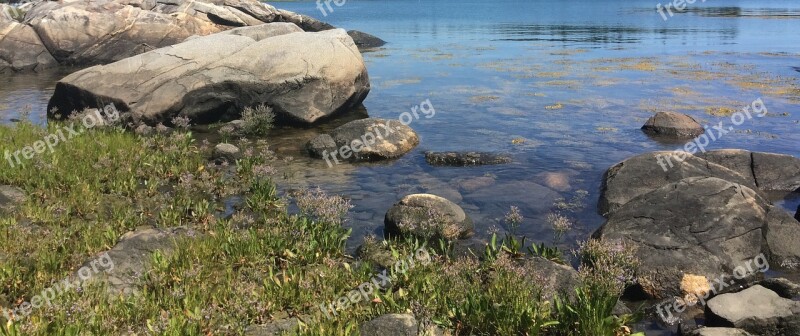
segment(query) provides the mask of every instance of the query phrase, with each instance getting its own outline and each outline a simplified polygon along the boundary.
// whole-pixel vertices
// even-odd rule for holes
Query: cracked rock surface
[[[369,80],[364,62],[354,43],[344,30],[336,29],[313,33],[305,32],[292,24],[271,23],[190,39],[185,42],[147,52],[110,64],[91,67],[72,74],[59,81],[48,106],[48,111],[54,108],[65,116],[64,112],[113,103],[122,112],[129,113],[135,121],[153,124],[166,121],[178,115],[198,121],[215,121],[226,115],[236,117],[244,107],[267,104],[277,113],[300,122],[312,123],[319,119],[361,103],[369,91]]]

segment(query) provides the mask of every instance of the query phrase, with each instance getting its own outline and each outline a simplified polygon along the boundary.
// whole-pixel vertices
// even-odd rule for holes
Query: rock
[[[119,293],[130,294],[138,292],[140,281],[147,270],[147,266],[151,259],[151,253],[159,251],[166,256],[173,251],[176,238],[180,236],[191,236],[195,234],[192,230],[181,227],[174,228],[162,229],[148,228],[126,233],[115,246],[107,252],[114,265],[112,269],[93,279],[105,282],[111,292],[115,294]]]
[[[753,336],[745,331],[740,329],[730,328],[723,328],[705,327],[693,331],[686,334],[686,336]]]
[[[39,71],[56,66],[57,62],[44,45],[34,29],[27,25],[15,21],[0,17],[0,73],[11,71],[15,72],[29,70]]]
[[[222,34],[244,36],[248,37],[256,41],[260,41],[272,37],[298,32],[304,32],[301,28],[292,23],[281,23],[277,22],[263,25],[242,27],[231,29],[218,34]]]
[[[334,140],[330,135],[326,134],[321,134],[309,141],[306,145],[306,149],[312,157],[319,158],[323,158],[327,157],[331,153],[338,151],[339,148]]]
[[[612,315],[620,317],[620,316],[633,314],[633,312],[622,300],[618,300],[614,307],[612,311]]]
[[[315,19],[309,16],[299,14],[284,10],[277,9],[277,12],[280,18],[279,20],[285,22],[289,22],[293,23],[301,28],[307,32],[316,32],[328,30],[335,29],[336,27],[324,22]]]
[[[654,298],[662,298],[682,295],[680,286],[684,274],[696,274],[712,280],[723,274],[729,274],[737,267],[760,256],[763,242],[762,229],[767,220],[767,203],[750,188],[714,177],[691,177],[661,187],[628,202],[612,214],[604,225],[595,232],[594,237],[615,240],[625,240],[636,248],[640,264],[638,278],[647,280],[638,284],[644,295]],[[743,282],[757,276],[756,271],[744,277]]]
[[[295,331],[297,331],[299,324],[299,320],[293,317],[273,321],[264,325],[252,325],[246,328],[244,335],[247,336],[278,336]]]
[[[338,152],[331,153],[331,158],[337,162],[339,160],[361,162],[398,158],[411,150],[420,143],[417,134],[409,127],[396,120],[392,120],[372,118],[368,118],[349,122],[333,130],[330,135],[336,145]],[[318,140],[324,145],[331,145],[325,137]]]
[[[782,298],[774,292],[759,285],[755,285],[741,292],[724,294],[715,297],[708,301],[707,309],[708,325],[712,326],[731,327],[738,328],[757,335],[770,336],[800,335],[800,303],[789,299]]]
[[[225,143],[221,143],[216,145],[214,149],[213,158],[220,161],[235,162],[240,156],[240,149],[232,144]]]
[[[488,187],[492,185],[496,182],[495,178],[490,176],[478,176],[480,177],[456,178],[450,182],[454,184],[461,190],[468,193],[476,191],[482,188]]]
[[[800,159],[789,155],[768,153],[752,152],[753,164],[753,173],[755,177],[757,185],[763,190],[787,191],[792,192],[800,190]]]
[[[798,205],[798,208],[795,214],[794,218],[799,221],[800,221],[800,205]]]
[[[546,259],[538,257],[533,257],[524,259],[524,269],[532,273],[527,278],[542,286],[543,290],[543,295],[548,298],[561,297],[566,296],[573,297],[575,288],[579,287],[581,283],[578,272],[570,266],[562,265]]]
[[[650,117],[642,128],[644,132],[652,135],[680,137],[694,137],[705,132],[704,128],[692,117],[684,114],[672,112],[657,112],[654,116]]]
[[[549,188],[562,192],[571,190],[570,179],[570,174],[563,172],[544,172],[536,175],[536,182],[541,183]]]
[[[771,278],[769,279],[765,279],[759,282],[758,284],[775,292],[780,296],[784,298],[790,299],[794,299],[800,297],[800,284],[795,283],[785,278]]]
[[[386,232],[392,235],[411,235],[423,238],[443,238],[449,240],[454,240],[471,236],[473,232],[473,222],[457,204],[438,196],[429,194],[413,194],[405,197],[390,208],[386,214],[384,222]]]
[[[17,206],[25,201],[26,197],[24,191],[18,188],[6,185],[0,185],[0,212],[10,212],[14,210]]]
[[[604,176],[602,189],[599,204],[599,212],[607,217],[620,207],[635,198],[670,183],[676,182],[689,177],[715,177],[746,186],[752,189],[758,190],[753,182],[736,172],[685,152],[685,159],[678,161],[679,157],[672,156],[675,152],[663,151],[658,151],[638,155],[620,162],[607,170]]]
[[[248,36],[259,35],[252,30],[263,29],[267,35],[287,29],[283,23],[277,30],[269,24],[251,28],[245,35],[219,34],[197,38],[172,46],[151,51],[110,64],[88,68],[72,74],[59,81],[48,105],[48,111],[55,107],[62,112],[94,107],[100,103],[114,103],[118,110],[130,113],[135,121],[151,124],[168,121],[178,115],[197,121],[229,120],[239,116],[244,107],[266,104],[278,114],[301,122],[310,123],[341,110],[360,104],[366,96],[370,87],[365,65],[351,38],[341,29],[315,33],[293,33],[275,36],[256,41]]]
[[[383,336],[418,336],[418,324],[414,316],[407,314],[387,314],[378,317],[361,325],[360,330],[360,335],[365,336],[374,336],[378,335]]]
[[[785,268],[795,268],[800,267],[800,235],[800,223],[782,208],[771,206],[768,212],[767,220],[764,237],[770,252],[770,260],[773,265]]]
[[[375,36],[362,32],[355,30],[351,30],[347,32],[351,37],[354,41],[357,46],[360,50],[380,47],[386,44],[385,41]]]
[[[730,169],[750,180],[762,190],[769,191],[782,191],[791,192],[800,189],[800,159],[789,155],[770,153],[754,152],[738,149],[723,149],[696,154],[697,156]]]
[[[543,215],[550,212],[555,202],[560,196],[558,193],[544,186],[528,181],[512,181],[498,184],[483,188],[471,193],[464,195],[464,200],[479,207],[483,213],[494,213],[503,214],[508,212],[511,206],[518,206],[525,217],[533,218],[537,215]]]
[[[488,165],[511,163],[511,158],[507,156],[483,152],[426,152],[425,155],[426,160],[430,165],[437,166],[465,166]]]

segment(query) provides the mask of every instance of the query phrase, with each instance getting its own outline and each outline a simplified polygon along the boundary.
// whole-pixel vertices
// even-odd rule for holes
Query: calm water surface
[[[419,134],[422,142],[414,151],[395,161],[377,164],[341,165],[329,169],[324,162],[308,159],[300,147],[305,141],[343,121],[308,129],[279,129],[273,138],[274,148],[279,154],[284,178],[279,182],[284,189],[315,185],[351,198],[355,206],[350,224],[354,229],[353,247],[368,233],[381,234],[384,212],[404,194],[423,192],[438,194],[459,203],[476,222],[479,239],[492,230],[506,231],[500,219],[512,204],[519,207],[526,218],[518,232],[536,241],[552,241],[552,230],[544,221],[546,214],[557,211],[574,220],[576,228],[560,243],[569,249],[604,222],[595,210],[602,173],[612,164],[645,151],[678,149],[679,144],[660,143],[643,135],[639,128],[654,111],[685,112],[710,125],[723,120],[729,126],[730,118],[709,113],[726,109],[738,110],[760,96],[771,113],[764,117],[746,121],[708,148],[736,148],[800,155],[800,110],[800,2],[709,0],[688,5],[687,11],[665,20],[655,11],[657,1],[515,0],[476,1],[472,0],[348,0],[324,17],[313,2],[279,2],[275,6],[316,17],[343,28],[369,32],[389,42],[385,47],[365,54],[373,89],[364,104],[370,117],[393,118],[428,99],[436,109],[435,117],[414,120],[411,125]],[[26,104],[32,106],[35,119],[43,123],[44,107],[62,73],[6,76],[0,88],[0,120],[13,119]],[[460,168],[429,167],[424,161],[424,151],[475,150],[512,154],[514,164]],[[777,200],[788,209],[796,209],[799,199]]]

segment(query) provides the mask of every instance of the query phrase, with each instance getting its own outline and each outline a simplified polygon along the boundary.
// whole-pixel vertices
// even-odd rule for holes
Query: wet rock
[[[724,328],[704,327],[685,334],[687,336],[752,336],[752,334],[748,333],[744,330],[732,328]]]
[[[6,185],[0,185],[0,212],[10,212],[14,210],[17,206],[25,201],[26,197],[24,191],[18,188]]]
[[[755,152],[739,149],[722,149],[695,154],[697,156],[735,171],[755,184],[759,189],[769,191],[782,191],[791,192],[800,189],[800,159],[789,155],[770,153]]]
[[[321,134],[309,141],[306,145],[306,149],[312,157],[319,158],[324,158],[331,153],[335,152],[339,149],[335,141],[330,135],[326,134]]]
[[[464,195],[464,201],[477,205],[484,213],[497,213],[502,214],[508,212],[511,206],[515,206],[519,207],[524,216],[533,218],[536,215],[541,215],[549,212],[556,200],[561,197],[558,193],[544,186],[528,181],[515,181],[509,182],[501,183],[477,190],[476,192]]]
[[[800,302],[798,302],[783,298],[774,292],[758,284],[743,291],[736,293],[730,293],[717,296],[708,301],[707,311],[708,315],[708,325],[713,326],[738,328],[757,335],[770,336],[800,335]]]
[[[567,191],[571,189],[570,180],[570,174],[563,172],[545,172],[536,175],[536,182],[540,183],[552,189],[559,191]]]
[[[349,122],[333,130],[330,135],[336,146],[336,151],[329,155],[329,160],[337,162],[342,161],[360,162],[375,161],[397,158],[408,152],[418,145],[419,139],[416,133],[409,127],[396,120],[392,120],[372,118],[368,118]],[[330,141],[326,137],[321,138],[317,137],[316,146],[330,146]]]
[[[789,299],[794,299],[800,297],[800,284],[795,283],[785,278],[772,278],[768,279],[765,279],[759,282],[758,284],[777,293],[781,297]]]
[[[720,274],[730,274],[730,271],[761,254],[763,241],[763,228],[767,221],[767,203],[750,188],[714,177],[691,177],[661,187],[628,202],[612,214],[604,225],[595,232],[594,236],[612,240],[623,240],[636,247],[641,264],[638,278],[649,280],[638,284],[644,295],[654,298],[662,298],[682,295],[680,285],[684,274],[693,274],[715,279]],[[743,282],[761,274],[756,272],[747,275]]]
[[[215,160],[220,161],[235,162],[240,156],[240,149],[232,144],[224,143],[220,143],[215,146],[213,156]]]
[[[361,325],[360,331],[360,335],[365,336],[373,336],[377,335],[384,336],[418,336],[418,324],[413,315],[407,314],[387,314],[378,317]]]
[[[652,135],[680,137],[694,137],[705,132],[704,128],[692,117],[684,114],[672,112],[657,112],[654,116],[650,117],[642,128],[644,132]]]
[[[799,205],[794,217],[796,220],[800,221],[800,205]]]
[[[768,248],[770,252],[770,260],[773,265],[788,268],[795,268],[800,267],[800,235],[800,223],[782,208],[771,206],[768,210],[767,223],[765,227],[765,233],[764,237]]]
[[[386,44],[385,41],[375,36],[362,32],[355,30],[351,30],[347,32],[353,39],[355,43],[359,49],[367,49],[380,47]]]
[[[59,81],[48,105],[48,111],[55,107],[60,111],[82,110],[98,103],[113,103],[122,112],[130,112],[134,120],[152,124],[166,122],[178,114],[196,121],[229,120],[240,115],[244,107],[266,104],[279,115],[305,123],[311,123],[336,112],[360,104],[369,92],[369,80],[363,60],[351,38],[342,30],[337,29],[316,33],[293,33],[270,37],[257,41],[247,36],[230,34],[216,34],[193,39],[179,44],[134,56],[108,65],[91,67],[72,74]],[[251,28],[272,31],[270,24]]]
[[[757,191],[757,188],[751,179],[747,179],[738,173],[725,167],[684,152],[683,161],[678,161],[679,157],[672,156],[675,152],[663,151],[658,151],[638,155],[620,162],[607,170],[604,176],[602,189],[599,204],[599,212],[607,217],[620,207],[635,198],[670,183],[676,182],[689,177],[715,177],[746,186]]]
[[[405,197],[390,208],[386,214],[384,222],[385,226],[385,231],[391,235],[409,235],[424,238],[443,238],[449,240],[454,240],[471,236],[473,232],[473,222],[458,205],[444,198],[429,194],[413,194]]]
[[[0,17],[0,73],[12,71],[16,72],[28,70],[39,71],[59,65],[53,57],[44,45],[36,31],[30,26],[6,18]]]
[[[458,178],[450,181],[459,187],[463,191],[468,193],[476,191],[482,188],[488,187],[494,184],[496,181],[494,177],[486,176],[478,176],[480,177]]]
[[[435,166],[465,166],[488,165],[511,163],[511,158],[505,155],[482,152],[426,152],[425,157],[428,164]]]

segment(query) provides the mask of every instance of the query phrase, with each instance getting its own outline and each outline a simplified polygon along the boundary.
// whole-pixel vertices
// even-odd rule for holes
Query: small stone
[[[224,143],[220,143],[215,146],[214,153],[214,159],[219,161],[223,161],[234,162],[240,156],[240,152],[239,148],[231,144]]]
[[[425,238],[444,238],[450,240],[454,240],[471,236],[473,232],[473,224],[471,219],[464,213],[463,209],[454,203],[442,197],[430,194],[413,194],[404,197],[387,212],[384,222],[386,232],[393,235],[410,235]]]

